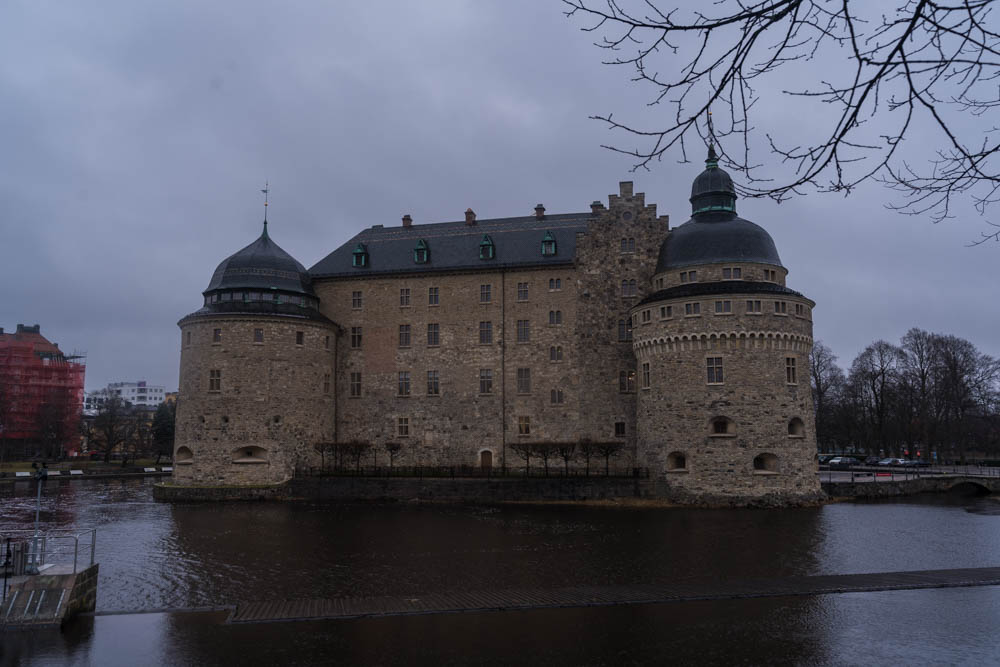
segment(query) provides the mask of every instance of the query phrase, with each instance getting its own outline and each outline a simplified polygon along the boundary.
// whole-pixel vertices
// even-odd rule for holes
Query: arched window
[[[753,468],[755,473],[776,473],[779,471],[778,466],[778,458],[776,455],[769,453],[763,453],[756,456],[753,460]]]
[[[549,311],[549,324],[551,325],[562,324],[562,314],[560,310],[553,311]]]
[[[686,459],[686,455],[682,452],[676,451],[669,454],[667,458],[667,471],[687,471]]]
[[[413,253],[414,263],[423,264],[429,262],[429,248],[426,242],[423,239],[419,239],[415,247]]]
[[[495,248],[492,240],[489,235],[484,235],[482,240],[479,245],[479,256],[481,260],[490,260],[495,258]]]
[[[803,421],[797,417],[793,417],[788,424],[788,435],[791,437],[805,437],[805,426]]]
[[[369,266],[369,257],[367,249],[365,245],[360,242],[353,251],[353,266],[357,268],[363,268]]]
[[[174,463],[180,465],[188,465],[193,463],[193,452],[188,446],[180,446],[177,450],[174,456]]]
[[[550,346],[550,361],[561,361],[563,358],[563,352],[561,346]]]
[[[552,256],[556,255],[556,242],[550,231],[546,231],[546,232],[541,243],[541,254],[544,256]]]
[[[730,437],[735,435],[735,423],[729,418],[723,416],[719,416],[711,419],[710,430],[710,436],[715,437]]]

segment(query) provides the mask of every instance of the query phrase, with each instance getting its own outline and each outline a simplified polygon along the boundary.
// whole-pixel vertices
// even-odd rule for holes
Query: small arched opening
[[[735,437],[736,433],[735,424],[732,420],[724,416],[718,416],[711,419],[710,423],[709,436],[722,438],[729,437]]]
[[[491,450],[485,449],[479,452],[479,464],[482,471],[487,473],[491,471],[493,466],[493,454]]]
[[[667,458],[667,468],[668,472],[687,472],[687,457],[684,452],[674,451],[669,454]]]
[[[258,446],[243,446],[234,450],[232,463],[241,464],[261,464],[268,463],[268,453],[265,448]]]
[[[947,493],[963,496],[980,496],[990,494],[990,489],[983,485],[972,481],[965,481],[954,485],[949,488]]]
[[[193,463],[193,452],[188,446],[180,446],[176,451],[174,457],[174,463],[178,465],[189,465]]]
[[[762,453],[754,457],[753,462],[753,469],[755,474],[778,474],[778,457],[771,453]]]
[[[794,437],[801,438],[805,437],[805,426],[803,420],[797,417],[793,417],[788,424],[788,433],[789,437]]]

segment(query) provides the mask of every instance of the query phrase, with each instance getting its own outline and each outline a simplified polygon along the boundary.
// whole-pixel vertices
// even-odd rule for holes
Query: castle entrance
[[[481,469],[487,472],[491,470],[493,463],[493,456],[491,451],[485,450],[480,453],[480,461]]]

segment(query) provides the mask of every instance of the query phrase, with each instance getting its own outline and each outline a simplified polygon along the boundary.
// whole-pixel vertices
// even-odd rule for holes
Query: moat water
[[[1000,587],[983,587],[609,607],[226,626],[226,612],[177,610],[220,606],[250,600],[437,593],[496,589],[689,581],[987,566],[1000,566],[1000,502],[994,497],[933,496],[779,511],[659,509],[519,505],[498,507],[390,504],[256,503],[169,505],[152,501],[152,480],[74,481],[48,482],[44,490],[42,520],[47,527],[97,527],[100,574],[97,615],[79,618],[62,631],[6,633],[0,640],[0,664],[62,665],[361,664],[615,665],[626,664],[1000,664]],[[0,529],[32,527],[35,489],[28,483],[0,486]]]

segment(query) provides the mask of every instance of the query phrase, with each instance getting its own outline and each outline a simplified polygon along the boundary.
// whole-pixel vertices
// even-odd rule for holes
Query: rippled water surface
[[[98,527],[99,611],[144,611],[226,605],[245,600],[441,592],[464,590],[707,580],[1000,565],[1000,504],[996,499],[944,496],[777,511],[654,509],[519,505],[496,508],[447,505],[259,503],[166,505],[152,501],[150,481],[49,481],[44,490],[42,520],[49,527]],[[97,616],[78,620],[63,632],[4,637],[5,661],[53,664],[310,664],[325,662],[393,664],[554,662],[561,665],[684,662],[743,664],[1000,664],[1000,650],[991,630],[1000,622],[1000,592],[993,587],[586,609],[574,609],[240,626],[224,625],[225,613],[155,613]],[[0,486],[0,529],[31,527],[35,491],[28,483]]]

